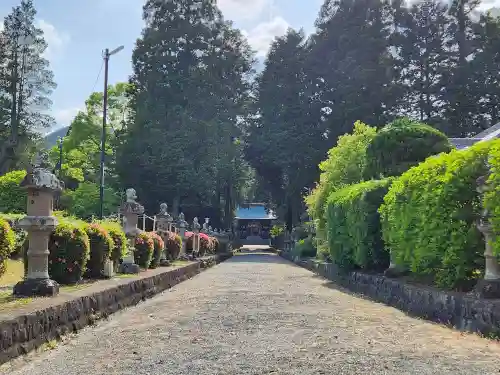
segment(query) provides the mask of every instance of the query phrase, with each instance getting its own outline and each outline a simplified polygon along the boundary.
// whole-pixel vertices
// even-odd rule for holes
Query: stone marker
[[[14,286],[13,294],[17,296],[53,296],[59,293],[59,284],[49,278],[48,268],[48,257],[50,253],[48,247],[49,237],[57,225],[57,220],[53,215],[53,203],[55,193],[62,191],[64,185],[50,172],[46,154],[40,154],[32,167],[28,169],[26,176],[20,185],[27,190],[27,216],[20,220],[17,225],[28,232],[29,247],[27,253],[27,273],[25,279]]]
[[[193,255],[197,257],[198,255],[199,257],[200,249],[200,230],[201,226],[198,221],[199,220],[196,216],[193,220]]]
[[[479,177],[476,181],[477,185],[476,191],[480,194],[484,207],[481,213],[481,216],[477,223],[477,227],[484,237],[485,243],[485,250],[484,254],[485,260],[485,272],[484,279],[478,281],[475,288],[476,295],[482,298],[500,298],[500,267],[497,258],[493,252],[492,243],[495,239],[495,235],[490,220],[490,214],[488,209],[484,205],[484,195],[491,190],[491,186],[487,184],[488,175]]]
[[[187,222],[185,221],[185,217],[182,211],[179,215],[178,220],[178,226],[179,234],[182,240],[181,254],[180,255],[181,257],[185,256],[186,252],[186,237],[185,239],[186,226]]]
[[[209,227],[209,220],[211,220],[207,217],[206,219],[205,217],[205,221],[203,225],[202,232],[204,233],[208,233]]]
[[[157,223],[157,232],[162,238],[165,244],[165,247],[162,253],[160,264],[162,266],[169,266],[170,264],[166,245],[168,240],[169,231],[171,230],[173,220],[172,216],[168,212],[168,205],[165,203],[160,203],[160,213],[156,215]]]
[[[137,202],[136,201],[137,197],[134,189],[130,188],[126,190],[126,202],[124,202],[120,208],[120,212],[123,216],[124,231],[128,240],[127,255],[123,261],[120,270],[121,273],[130,274],[139,273],[140,267],[134,262],[134,252],[136,236],[141,232],[137,227],[139,214],[140,215],[144,213],[144,207]]]

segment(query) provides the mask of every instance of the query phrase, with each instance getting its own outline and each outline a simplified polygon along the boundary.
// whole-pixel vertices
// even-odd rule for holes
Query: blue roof
[[[277,219],[273,211],[267,211],[264,205],[250,205],[245,207],[238,207],[236,211],[235,219],[252,219],[256,220],[261,219],[268,219],[272,220]]]

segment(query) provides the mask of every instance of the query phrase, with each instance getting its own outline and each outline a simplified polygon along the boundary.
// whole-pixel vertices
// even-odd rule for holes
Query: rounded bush
[[[180,254],[182,245],[182,241],[181,237],[177,234],[173,232],[167,232],[167,239],[165,244],[167,252],[167,253],[172,261],[178,258]]]
[[[10,256],[13,251],[15,250],[16,240],[15,234],[7,220],[0,218],[0,276],[4,274],[6,270],[7,260]]]
[[[73,284],[80,281],[86,269],[87,263],[90,256],[90,241],[87,232],[87,224],[82,222],[74,221],[60,221],[55,230],[51,235],[49,241],[49,276],[60,284]]]
[[[14,232],[16,240],[15,241],[15,250],[11,253],[10,258],[17,259],[21,258],[26,250],[27,252],[27,247],[28,243],[27,238],[27,232],[16,225],[19,220],[25,216],[25,214],[0,214],[0,218],[1,218],[7,221]]]
[[[221,245],[219,239],[215,237],[211,237],[213,244],[213,254],[221,252]]]
[[[110,257],[114,264],[116,269],[121,259],[126,256],[127,252],[127,239],[124,231],[120,223],[113,221],[104,221],[99,224],[109,233],[113,241],[113,246]]]
[[[378,211],[390,184],[390,179],[384,180],[374,180],[352,185],[332,193],[328,200],[327,217],[328,236],[330,248],[331,258],[336,264],[345,269],[359,268],[367,270],[383,270],[389,266],[389,254],[384,245],[381,232],[380,217]]]
[[[104,267],[106,261],[111,258],[112,250],[115,246],[112,238],[108,231],[103,226],[98,223],[92,223],[87,226],[87,232],[90,242],[90,257],[87,264],[87,271],[84,275],[88,278],[101,278]]]
[[[366,154],[366,162],[363,174],[365,179],[380,178],[394,176],[398,176],[410,168],[417,165],[431,155],[436,155],[443,152],[450,152],[453,148],[446,135],[434,128],[428,125],[410,120],[406,118],[402,118],[394,121],[378,131],[367,147]]]
[[[491,147],[500,145],[500,140],[478,143],[470,148],[429,158],[419,165],[410,169],[393,182],[379,210],[382,221],[383,238],[391,253],[391,258],[396,264],[408,268],[414,275],[436,283],[440,287],[466,290],[471,288],[484,271],[484,241],[476,226],[476,221],[480,213],[480,199],[476,189],[476,179],[488,173],[486,163]]]
[[[16,214],[21,214],[26,212],[27,202],[27,192],[20,185],[26,175],[26,171],[12,171],[0,177],[0,212],[6,212]]]
[[[292,251],[292,254],[294,257],[297,256],[301,258],[311,258],[316,257],[317,253],[317,248],[312,238],[306,238],[298,241]]]
[[[135,246],[134,257],[135,263],[144,269],[148,269],[151,263],[155,246],[154,241],[150,233],[146,232],[141,232],[136,238],[135,242]]]
[[[149,234],[152,239],[154,243],[154,249],[152,259],[150,263],[149,268],[153,268],[152,269],[156,268],[160,265],[160,261],[162,256],[162,254],[165,248],[165,244],[163,240],[157,233],[153,232],[149,232]]]

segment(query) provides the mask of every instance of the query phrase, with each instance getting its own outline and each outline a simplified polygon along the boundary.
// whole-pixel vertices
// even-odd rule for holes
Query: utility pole
[[[108,90],[108,69],[110,56],[114,55],[123,49],[125,47],[121,46],[110,52],[109,49],[105,49],[103,59],[104,57],[104,80],[103,103],[103,117],[101,139],[100,178],[100,208],[99,217],[102,221],[104,214],[104,186],[105,164],[105,156],[106,136],[107,114]]]

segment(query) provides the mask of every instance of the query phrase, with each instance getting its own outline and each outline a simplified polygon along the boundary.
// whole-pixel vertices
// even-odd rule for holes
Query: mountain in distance
[[[57,145],[57,141],[59,137],[63,137],[66,136],[69,126],[68,126],[61,128],[54,131],[45,136],[44,140],[45,142],[46,147],[49,149]]]

